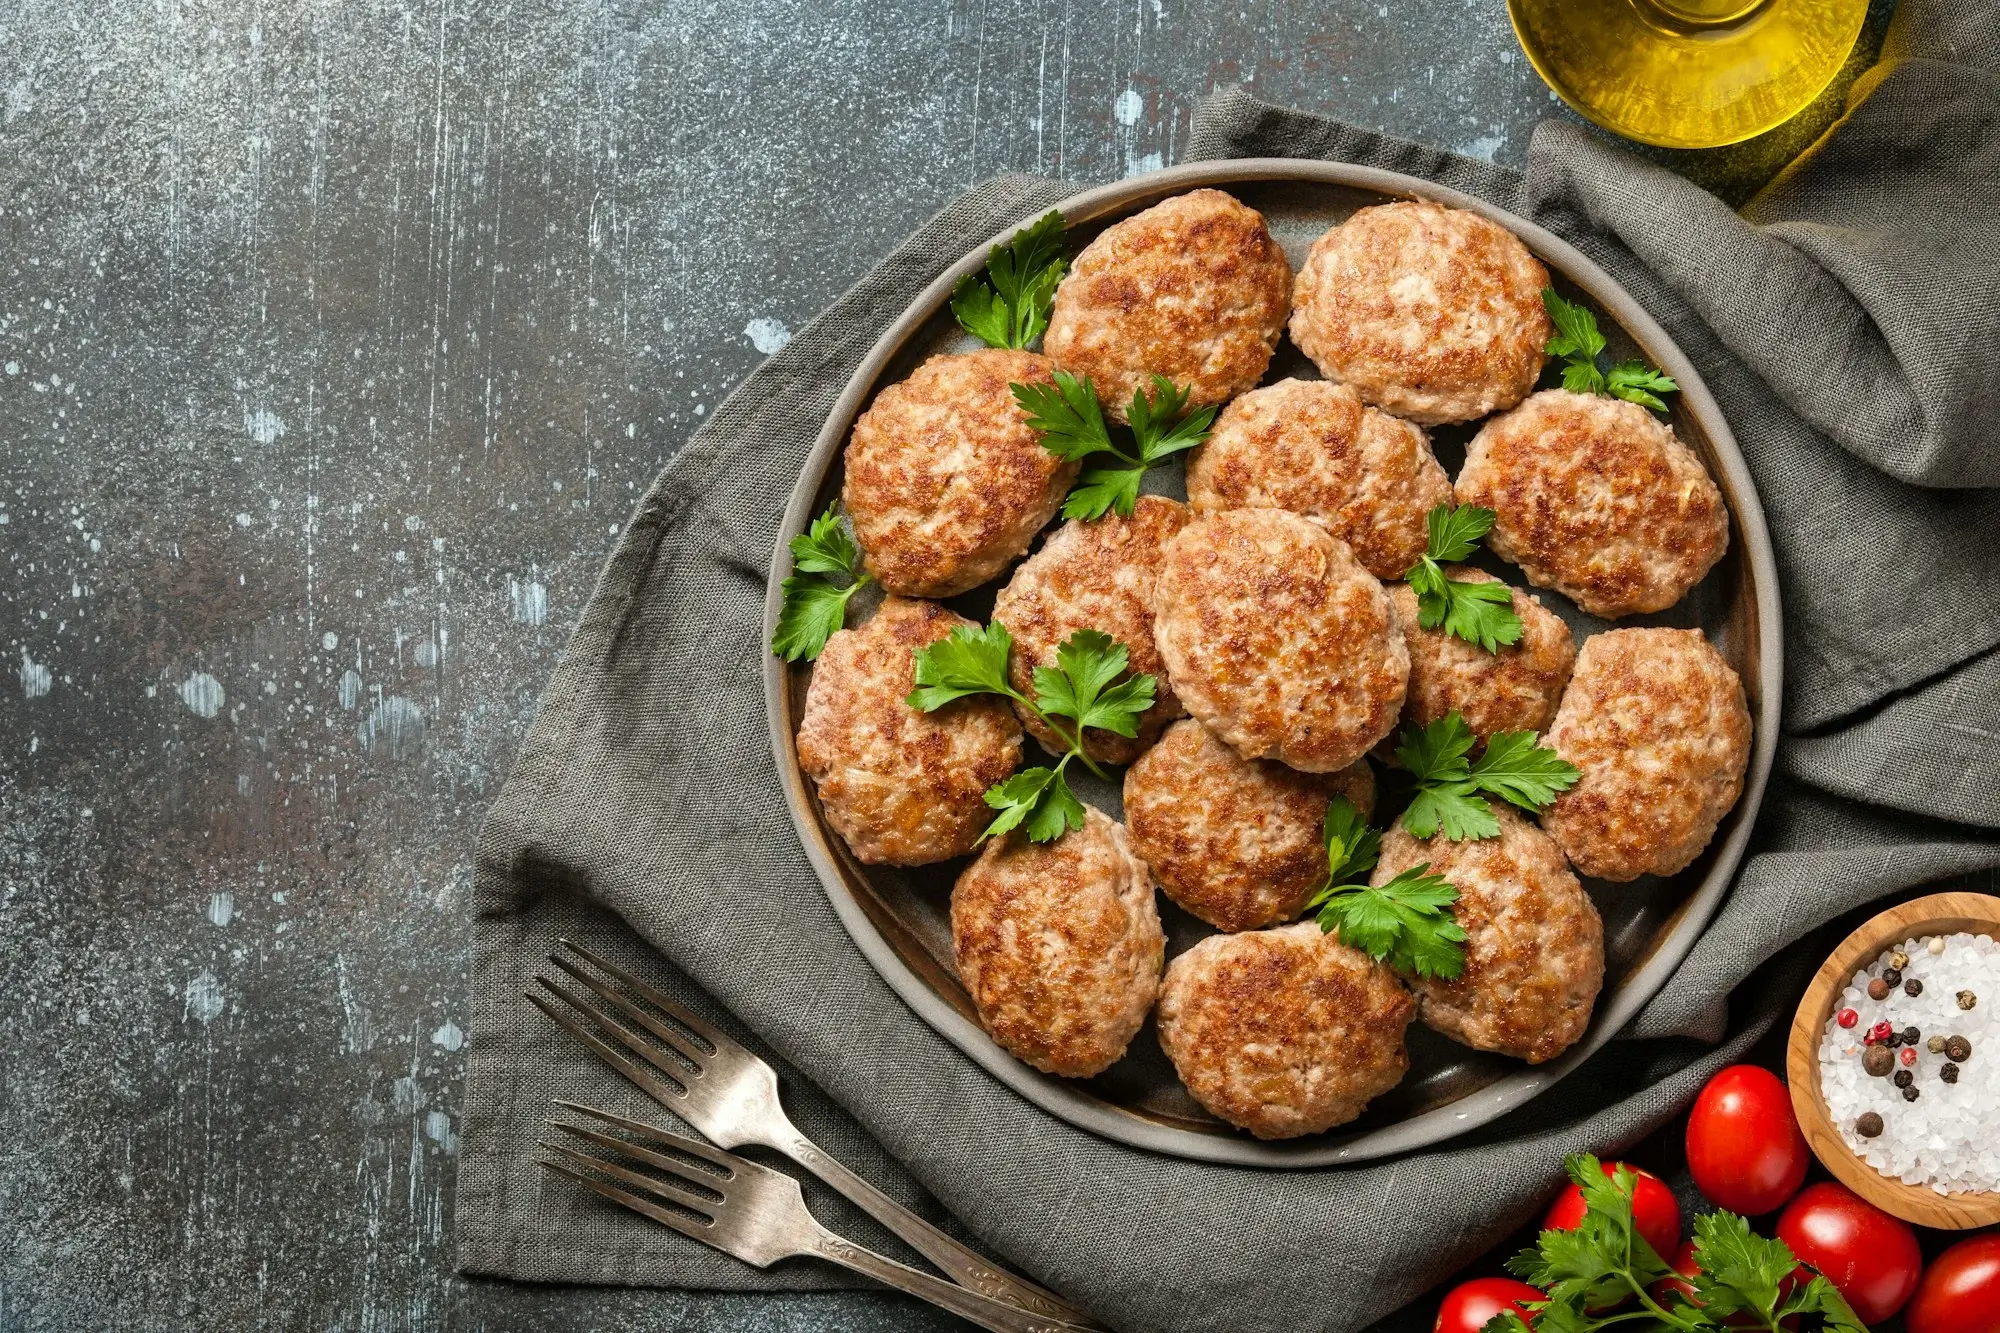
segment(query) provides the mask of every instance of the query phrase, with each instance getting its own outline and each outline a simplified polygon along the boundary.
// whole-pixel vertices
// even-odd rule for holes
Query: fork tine
[[[525,992],[525,998],[554,1022],[585,1045],[661,1105],[678,1111],[688,1098],[685,1087],[668,1081],[638,1065],[565,1013],[560,1012],[533,992]],[[572,1003],[577,1003],[545,979],[537,977],[538,981]],[[615,1025],[607,1023],[609,1030],[620,1031]],[[628,1043],[637,1039],[627,1038]]]
[[[726,1197],[717,1189],[702,1190],[683,1183],[683,1178],[665,1179],[636,1171],[628,1166],[557,1143],[539,1139],[539,1146],[579,1164],[619,1180],[644,1192],[697,1212],[712,1222],[718,1220],[718,1212],[727,1206]],[[616,1150],[630,1150],[614,1138],[599,1135],[594,1138],[608,1141],[606,1145]],[[679,1171],[692,1174],[693,1169],[680,1164]],[[552,1121],[556,1128],[568,1128]]]
[[[583,971],[562,956],[551,954],[548,961],[588,988],[602,1000],[640,1025],[687,1060],[698,1074],[714,1052],[702,1050],[685,1036],[646,1012],[614,988]]]
[[[700,1223],[685,1214],[657,1206],[634,1194],[560,1162],[541,1160],[540,1165],[574,1180],[598,1194],[667,1227],[711,1246],[717,1246],[717,1241],[711,1230],[713,1223]]]
[[[600,970],[610,975],[718,1049],[741,1049],[741,1044],[662,992],[571,940],[564,938],[559,943]]]
[[[757,1170],[764,1169],[741,1158],[703,1143],[677,1135],[652,1125],[608,1111],[562,1099],[555,1099],[555,1104],[573,1112],[605,1122],[648,1140],[712,1163],[723,1170],[734,1173],[748,1167]],[[573,1132],[582,1132],[570,1126],[562,1125]]]
[[[724,1186],[738,1174],[732,1168],[724,1176],[663,1153],[657,1152],[626,1139],[558,1121],[551,1120],[549,1125],[591,1143],[628,1156],[662,1171],[672,1173],[686,1182],[691,1193],[705,1192],[716,1197],[710,1200],[711,1206],[719,1206],[726,1201]]]

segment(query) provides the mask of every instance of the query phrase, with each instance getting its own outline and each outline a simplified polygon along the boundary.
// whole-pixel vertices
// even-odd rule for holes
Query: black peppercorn
[[[1877,1044],[1867,1047],[1863,1057],[1864,1069],[1871,1076],[1880,1077],[1889,1073],[1894,1063],[1894,1056],[1885,1045]]]
[[[1902,1069],[1895,1072],[1892,1080],[1898,1088],[1910,1087],[1915,1077],[1910,1069]]]
[[[1881,1044],[1892,1049],[1899,1046],[1903,1043],[1903,1037],[1900,1032],[1892,1031],[1883,1040]]]
[[[1903,983],[1903,989],[1908,996],[1915,997],[1920,995],[1923,990],[1923,984],[1921,980],[1916,978],[1911,978]]]
[[[1939,1076],[1945,1083],[1954,1084],[1958,1081],[1960,1072],[1959,1066],[1953,1063],[1946,1063],[1940,1067]]]
[[[1971,1043],[1961,1035],[1954,1035],[1947,1038],[1945,1052],[1952,1061],[1962,1063],[1969,1058],[1972,1052]]]
[[[1883,972],[1881,978],[1887,985],[1892,988],[1902,984],[1902,974],[1899,968],[1891,967]]]
[[[1863,1114],[1856,1121],[1857,1132],[1864,1137],[1871,1138],[1878,1136],[1882,1133],[1884,1126],[1883,1120],[1879,1114],[1871,1111]]]
[[[1903,1098],[1908,1102],[1914,1102],[1919,1099],[1920,1094],[1919,1089],[1914,1086],[1903,1088],[1902,1093]]]
[[[1921,1038],[1921,1033],[1918,1027],[1912,1025],[1905,1028],[1902,1033],[1902,1040],[1905,1045],[1915,1046]]]

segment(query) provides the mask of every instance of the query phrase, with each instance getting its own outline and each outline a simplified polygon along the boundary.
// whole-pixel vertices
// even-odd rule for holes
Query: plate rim
[[[1477,213],[1509,229],[1606,308],[1649,357],[1680,384],[1683,404],[1701,421],[1715,451],[1738,525],[1758,624],[1757,701],[1752,747],[1737,818],[1704,878],[1682,905],[1677,925],[1593,1019],[1592,1033],[1553,1062],[1521,1069],[1452,1102],[1344,1139],[1320,1135],[1276,1142],[1183,1129],[1129,1112],[1019,1061],[939,995],[902,959],[849,890],[812,809],[785,716],[790,665],[768,651],[782,601],[781,582],[791,571],[789,539],[806,528],[816,491],[848,433],[848,425],[884,368],[911,336],[943,306],[957,280],[983,265],[989,246],[1008,239],[1020,224],[1011,224],[945,270],[908,304],[865,354],[832,404],[786,502],[770,565],[760,646],[767,727],[793,827],[836,915],[864,958],[917,1016],[1005,1086],[1052,1116],[1117,1143],[1181,1158],[1238,1166],[1295,1169],[1359,1163],[1430,1147],[1491,1122],[1550,1088],[1612,1040],[1663,987],[1706,929],[1734,880],[1756,823],[1773,764],[1782,706],[1783,632],[1775,560],[1758,492],[1727,422],[1694,366],[1658,322],[1605,271],[1563,238],[1494,204],[1444,185],[1380,168],[1308,159],[1249,158],[1180,164],[1081,191],[1054,205],[1074,227],[1151,195],[1255,181],[1299,181],[1430,200]]]

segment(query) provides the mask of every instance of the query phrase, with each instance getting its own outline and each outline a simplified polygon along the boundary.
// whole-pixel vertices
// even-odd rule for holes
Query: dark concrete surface
[[[452,1274],[452,1185],[466,1015],[468,849],[556,655],[633,498],[727,389],[908,230],[967,184],[1007,169],[1101,181],[1176,159],[1196,98],[1222,83],[1511,163],[1552,103],[1514,47],[1501,0],[1356,2],[1120,0],[12,0],[0,21],[0,880],[0,1329],[923,1329],[950,1322],[891,1296],[552,1291],[462,1281]],[[1738,196],[1810,133],[1811,123],[1761,147],[1681,162]]]

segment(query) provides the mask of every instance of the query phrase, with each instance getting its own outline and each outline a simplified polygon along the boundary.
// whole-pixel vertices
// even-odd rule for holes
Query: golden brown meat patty
[[[1543,742],[1581,770],[1580,780],[1542,813],[1543,825],[1582,875],[1625,882],[1647,873],[1670,875],[1688,866],[1710,842],[1720,822],[1740,797],[1751,743],[1751,722],[1740,677],[1698,630],[1647,628],[1606,632],[1586,639],[1555,719]]]
[[[1465,969],[1457,981],[1417,978],[1413,982],[1419,1021],[1464,1045],[1542,1063],[1571,1047],[1586,1030],[1604,975],[1603,926],[1597,910],[1549,836],[1496,801],[1501,833],[1495,838],[1454,842],[1442,836],[1420,841],[1397,826],[1384,834],[1380,861],[1371,882],[1379,887],[1401,872],[1426,862],[1461,894],[1454,913],[1467,934]]]
[[[1519,402],[1534,387],[1552,329],[1539,295],[1549,284],[1548,271],[1509,230],[1474,213],[1423,201],[1404,201],[1359,210],[1315,241],[1295,286],[1290,330],[1293,340],[1329,378],[1355,386],[1364,401],[1425,425],[1470,420]]]
[[[1084,827],[1046,845],[1031,843],[1019,831],[997,839],[960,875],[951,897],[951,918],[956,967],[983,1025],[999,1044],[1039,1070],[1068,1077],[1089,1077],[1118,1061],[1157,998],[1165,942],[1146,867],[1132,852],[1122,826],[1091,807]]]
[[[889,597],[864,625],[832,634],[815,665],[796,742],[802,768],[813,781],[828,821],[864,863],[912,866],[940,861],[969,852],[993,815],[983,800],[986,789],[1013,773],[1021,758],[1021,731],[1005,700],[990,696],[967,697],[926,715],[904,701],[914,687],[914,652],[973,622],[933,603]]]
[[[1275,929],[1211,936],[1172,961],[1162,987],[1157,1021],[1161,1045],[1194,1099],[1216,1116],[1266,1140],[1321,1132],[1357,1118],[1369,1100],[1398,1084],[1409,1067],[1404,1037],[1416,1005],[1388,969],[1307,921]]]
[[[1303,911],[1311,894],[1325,881],[1327,866],[1321,826],[1331,796],[1345,796],[1366,818],[1374,806],[1374,778],[1365,761],[1333,774],[1306,774],[1268,760],[1246,760],[1191,718],[1177,723],[1125,773],[1125,817],[1132,844],[1168,896],[1193,915],[1224,931],[1241,931],[1290,920]]]
[[[1562,619],[1542,606],[1537,598],[1518,589],[1511,590],[1512,610],[1523,623],[1522,638],[1495,653],[1438,629],[1425,629],[1420,625],[1418,599],[1408,584],[1394,583],[1389,588],[1410,654],[1409,687],[1400,722],[1424,726],[1458,710],[1471,730],[1482,739],[1502,731],[1543,731],[1553,718],[1575,662],[1576,652],[1572,632]],[[1446,578],[1468,582],[1496,582],[1492,575],[1469,567],[1447,566]]]
[[[1161,374],[1189,393],[1194,404],[1221,403],[1255,385],[1262,377],[1284,329],[1291,288],[1289,263],[1259,213],[1219,190],[1201,189],[1167,199],[1106,229],[1079,254],[1056,294],[1043,348],[1057,367],[1091,379],[1107,412],[1122,421],[1135,390],[1151,390],[1151,375]]]
[[[1451,485],[1420,428],[1365,406],[1351,385],[1289,379],[1236,397],[1220,415],[1207,442],[1190,454],[1185,475],[1190,505],[1199,516],[1236,508],[1270,507],[1316,517],[1350,545],[1361,564],[1379,579],[1400,579],[1427,549],[1426,513],[1451,498]]]
[[[1063,462],[1043,446],[1010,392],[1009,383],[1050,383],[1052,370],[1044,357],[1025,351],[986,349],[932,357],[907,379],[882,390],[854,425],[845,456],[843,501],[865,555],[866,567],[890,593],[946,598],[990,580],[1026,551],[1031,539],[1056,513],[1081,465]]]
[[[1117,764],[1129,763],[1155,741],[1163,727],[1186,712],[1171,688],[1154,642],[1152,600],[1164,543],[1189,521],[1186,506],[1158,496],[1140,496],[1130,520],[1111,513],[1089,523],[1073,519],[1056,532],[1017,571],[996,598],[992,618],[1007,627],[1015,642],[1009,670],[1015,688],[1033,698],[1033,668],[1056,665],[1058,647],[1079,630],[1099,630],[1128,647],[1130,671],[1156,677],[1154,705],[1141,717],[1136,739],[1095,728],[1084,733],[1084,748],[1094,760]],[[1026,729],[1052,753],[1064,754],[1068,746],[1025,708],[1017,710]]]
[[[1352,765],[1393,728],[1405,696],[1410,657],[1391,603],[1380,582],[1356,561],[1347,545],[1310,519],[1276,509],[1243,509],[1197,519],[1168,543],[1155,594],[1155,638],[1178,695],[1191,713],[1246,758],[1273,758],[1307,772],[1334,772]]]
[[[1530,582],[1560,591],[1586,611],[1607,617],[1664,610],[1680,600],[1727,551],[1730,518],[1721,493],[1696,455],[1646,408],[1608,397],[1551,390],[1535,394],[1517,408],[1485,424],[1471,443],[1455,487],[1457,502],[1490,507],[1498,515],[1486,542],[1494,552],[1519,565]]]

